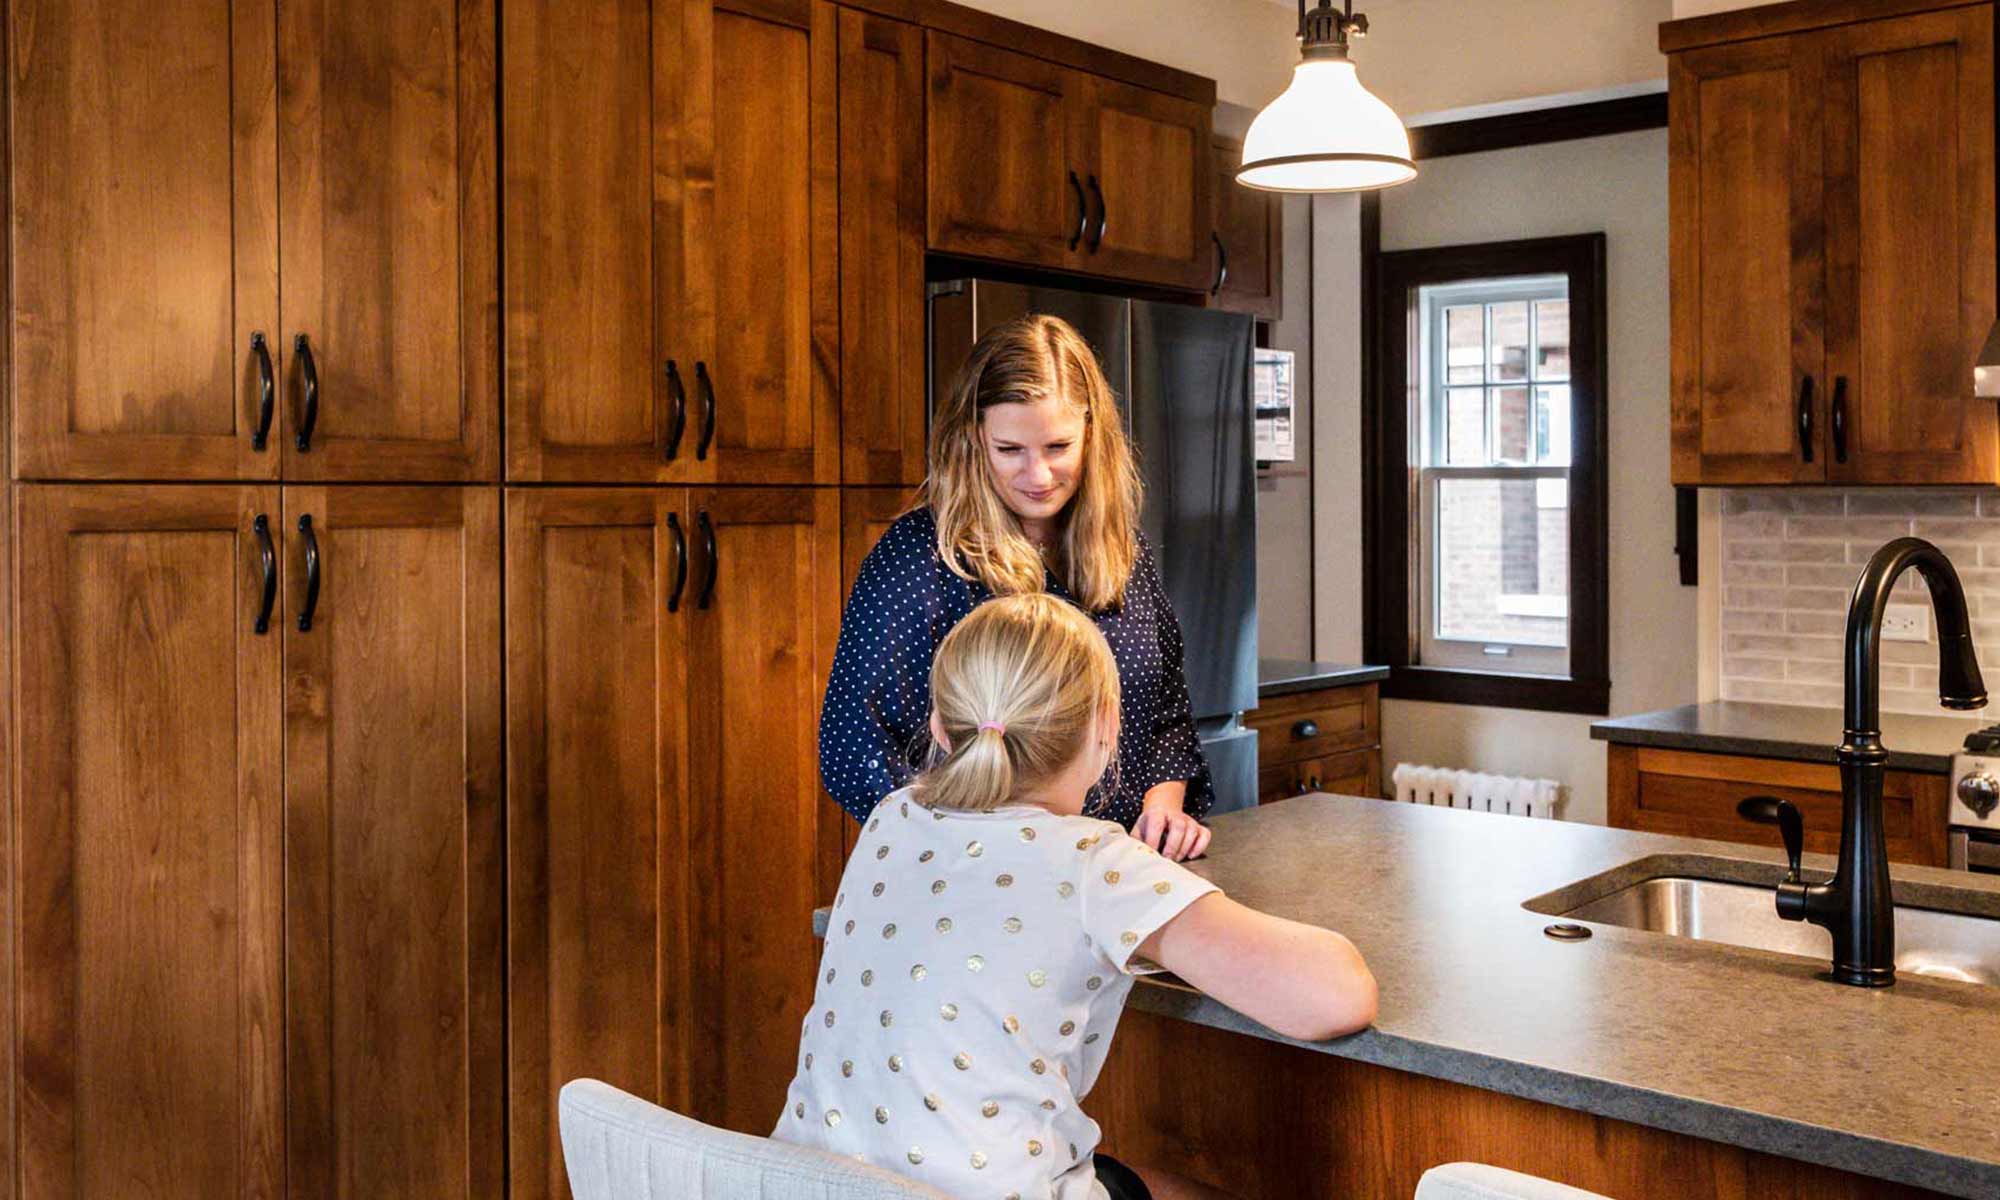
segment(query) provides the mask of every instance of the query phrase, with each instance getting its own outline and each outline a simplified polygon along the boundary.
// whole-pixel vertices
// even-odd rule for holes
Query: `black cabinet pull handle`
[[[302,377],[304,402],[301,423],[296,439],[296,449],[302,453],[309,451],[311,439],[316,425],[319,407],[319,389],[315,360],[306,334],[302,332],[296,335],[294,345],[295,356],[299,359]]]
[[[1812,399],[1814,387],[1813,376],[1807,375],[1801,378],[1798,402],[1797,421],[1802,461],[1809,463],[1814,461]]]
[[[258,541],[261,558],[262,586],[260,608],[254,624],[254,632],[259,635],[267,634],[275,604],[277,587],[277,562],[268,517],[260,512],[253,521],[253,530]]]
[[[1068,174],[1068,182],[1073,192],[1077,207],[1077,219],[1076,228],[1069,240],[1068,246],[1071,251],[1075,251],[1085,235],[1088,225],[1088,207],[1082,187],[1075,171],[1071,170]]]
[[[704,550],[707,562],[707,570],[702,586],[697,605],[700,610],[710,609],[719,573],[718,545],[713,525],[705,509],[698,511],[698,522],[704,541]]]
[[[1108,212],[1103,192],[1095,175],[1087,175],[1088,186],[1097,203],[1098,219],[1094,234],[1089,243],[1088,248],[1094,254],[1103,243],[1108,221]]]
[[[1210,296],[1217,296],[1226,284],[1228,276],[1228,264],[1226,247],[1218,233],[1211,231],[1211,237],[1217,253],[1218,265],[1215,281],[1210,290]]]
[[[1292,728],[1293,737],[1298,740],[1308,740],[1319,736],[1320,730],[1316,722],[1309,718],[1298,721]]]
[[[685,430],[686,420],[686,392],[674,359],[667,359],[665,366],[666,383],[670,402],[670,419],[665,456],[666,461],[672,462],[677,454],[679,445]]]
[[[696,361],[696,378],[697,390],[703,404],[703,427],[697,446],[696,456],[698,460],[704,460],[713,441],[716,430],[716,401],[714,388],[704,361]]]
[[[675,558],[675,574],[666,610],[670,613],[678,612],[687,579],[688,559],[686,538],[679,522],[677,514],[669,513],[667,517],[668,528],[673,537]]]
[[[252,449],[260,452],[265,449],[274,416],[276,387],[273,366],[265,334],[261,331],[254,331],[251,338],[251,349],[257,360],[260,384],[260,393],[258,427],[253,431]]]
[[[297,529],[304,539],[305,548],[306,590],[304,603],[297,619],[297,627],[300,632],[310,632],[318,601],[321,581],[321,567],[319,546],[310,514],[302,514],[299,519]]]
[[[1847,462],[1847,425],[1846,402],[1847,380],[1845,376],[1836,376],[1831,403],[1830,430],[1833,442],[1836,461],[1842,463]]]

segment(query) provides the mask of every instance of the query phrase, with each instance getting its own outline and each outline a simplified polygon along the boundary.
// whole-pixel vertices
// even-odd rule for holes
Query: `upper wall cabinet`
[[[1123,278],[1194,290],[1208,287],[1212,271],[1209,156],[1211,105],[1086,73],[1066,66],[935,31],[928,34],[929,246],[950,253]]]
[[[1948,7],[1894,0],[1895,16],[1830,25],[1853,8],[1801,5],[1720,15],[1663,26],[1661,41],[1670,58],[1670,130],[1673,477],[1676,484],[2000,483],[2000,421],[1993,403],[1972,396],[1972,366],[1995,314],[1994,35],[1990,3]]]
[[[1208,284],[1209,305],[1276,321],[1282,314],[1282,195],[1245,187],[1234,180],[1242,155],[1241,142],[1217,136],[1211,142],[1214,201],[1214,273]]]
[[[631,0],[587,8],[545,0],[507,0],[503,3],[508,477],[517,480],[831,483],[839,476],[835,14],[832,5],[801,0]]]
[[[429,0],[382,9],[356,0],[249,1],[163,8],[130,0],[25,0],[10,7],[13,291],[10,318],[14,351],[7,381],[16,415],[13,469],[17,477],[197,479],[479,479],[498,474],[492,7],[469,0]]]

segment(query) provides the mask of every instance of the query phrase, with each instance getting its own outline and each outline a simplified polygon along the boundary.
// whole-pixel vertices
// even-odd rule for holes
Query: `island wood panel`
[[[289,0],[279,8],[279,157],[283,337],[279,341],[288,430],[304,434],[306,377],[297,339],[307,339],[317,377],[317,410],[308,448],[284,438],[285,478],[297,480],[489,480],[498,478],[498,279],[494,4],[487,0],[409,0],[386,6],[354,0]]]
[[[493,1197],[505,1189],[504,974],[499,494],[494,488],[287,487],[284,497],[288,596],[284,623],[288,1172],[291,1195]],[[300,524],[311,519],[321,582],[312,598]],[[311,627],[298,624],[310,599]]]
[[[1839,770],[1835,765],[1613,744],[1608,750],[1608,823],[1615,827],[1773,846],[1781,845],[1776,828],[1751,822],[1736,813],[1736,804],[1747,796],[1765,794],[1789,800],[1799,808],[1805,827],[1805,850],[1832,855],[1839,850],[1842,799]],[[1887,850],[1892,861],[1944,867],[1949,779],[1946,775],[1891,770],[1884,773],[1883,806]]]
[[[840,493],[840,533],[842,605],[852,592],[864,561],[898,517],[910,509],[916,498],[916,488],[871,487],[842,489]],[[837,884],[840,871],[858,836],[859,824],[845,816],[831,796],[823,794],[826,803],[842,813],[840,824],[840,850],[842,867],[835,870],[833,883]]]
[[[1972,369],[1995,319],[1994,35],[1992,5],[1983,4],[1838,27],[1819,36],[1825,49],[1827,373],[1836,409],[1831,415],[1829,478],[1848,483],[1992,483],[2000,478],[2000,414],[1993,402],[1972,396]],[[1840,452],[1843,412],[1846,453]]]
[[[9,391],[15,410],[14,470],[17,477],[274,479],[280,473],[279,416],[262,451],[253,446],[261,393],[252,334],[265,334],[275,369],[279,334],[274,5],[264,0],[164,7],[137,0],[23,0],[8,6],[12,280]]]
[[[927,422],[926,313],[924,298],[925,193],[924,40],[920,27],[844,8],[839,11],[839,153],[842,481],[847,484],[918,484],[925,475]]]
[[[19,488],[20,668],[16,701],[21,740],[12,811],[19,828],[13,936],[19,1056],[9,1083],[18,1150],[11,1186],[21,1195],[271,1197],[285,1191],[281,632],[255,632],[264,575],[254,520],[280,517],[276,487],[102,485]]]
[[[1126,1162],[1160,1166],[1246,1197],[1326,1198],[1411,1196],[1424,1170],[1443,1163],[1469,1160],[1521,1171],[1622,1200],[1674,1200],[1696,1196],[1730,1200],[1931,1200],[1937,1193],[1428,1077],[1138,1011],[1128,1011],[1088,1106],[1105,1130],[1103,1148]]]
[[[682,270],[677,291],[657,298],[668,347],[695,360],[685,383],[689,408],[675,479],[739,483],[835,483],[840,473],[839,391],[840,311],[835,8],[818,0],[683,0],[679,143]]]
[[[8,783],[15,778],[14,732],[16,708],[12,650],[19,625],[12,601],[15,589],[13,546],[14,535],[13,486],[0,470],[0,797],[8,801],[0,806],[0,914],[15,914],[16,878],[16,809]],[[16,1090],[16,986],[13,971],[0,971],[0,1082],[0,1112],[11,1113]],[[16,1180],[16,1123],[10,1115],[0,1126],[0,1180]],[[16,963],[17,918],[0,919],[0,962]],[[0,165],[4,165],[4,123],[0,123]],[[4,255],[0,255],[0,281],[4,281]],[[0,329],[0,354],[4,354],[5,334]]]
[[[515,1200],[569,1197],[556,1118],[559,1087],[579,1075],[593,1077],[684,1113],[696,1092],[689,908],[695,884],[687,787],[688,709],[689,548],[680,489],[510,489],[506,496],[506,607],[508,855],[509,1193]]]
[[[1825,375],[1824,248],[1821,142],[1823,62],[1817,36],[1802,35],[1723,45],[1676,55],[1669,60],[1669,134],[1672,480],[1678,484],[1822,482],[1826,477],[1829,383]]]
[[[1072,137],[1087,167],[1086,187],[1096,212],[1084,243],[1084,270],[1196,290],[1210,286],[1213,272],[1213,176],[1210,161],[1212,106],[1092,75],[1086,76],[1069,110],[1078,127]]]
[[[833,489],[703,489],[689,495],[687,516],[696,567],[689,583],[687,704],[689,807],[686,852],[697,885],[692,889],[693,970],[701,982],[694,1039],[699,1077],[691,1114],[715,1125],[763,1136],[779,1114],[796,1062],[797,1030],[811,1004],[819,945],[803,915],[832,900],[842,867],[841,836],[848,819],[822,796],[818,774],[817,717],[837,638],[840,612],[840,501]]]
[[[700,0],[617,0],[585,9],[555,0],[501,0],[500,72],[505,275],[506,469],[509,480],[644,481],[667,479],[680,460],[692,461],[693,349],[667,340],[667,312],[681,292],[681,77],[699,65],[682,48],[682,8]]]
[[[1207,288],[1212,306],[1277,321],[1282,315],[1282,258],[1283,196],[1249,188],[1236,182],[1235,175],[1242,158],[1242,142],[1218,136],[1211,139],[1216,264]]]

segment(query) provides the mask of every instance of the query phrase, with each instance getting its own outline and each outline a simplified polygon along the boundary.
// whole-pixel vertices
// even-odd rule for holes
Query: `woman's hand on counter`
[[[1186,782],[1175,780],[1161,783],[1148,790],[1143,800],[1142,813],[1133,826],[1133,835],[1172,861],[1181,861],[1198,857],[1205,852],[1213,832],[1183,810]]]

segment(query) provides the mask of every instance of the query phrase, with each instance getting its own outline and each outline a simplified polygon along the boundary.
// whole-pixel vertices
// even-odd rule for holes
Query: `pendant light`
[[[1349,40],[1366,36],[1367,18],[1352,12],[1352,0],[1346,0],[1344,12],[1335,9],[1331,0],[1320,0],[1312,12],[1299,0],[1299,33],[1303,57],[1288,88],[1257,115],[1244,139],[1243,160],[1235,179],[1243,185],[1262,190],[1312,193],[1372,190],[1407,182],[1417,174],[1406,129],[1392,109],[1361,85],[1348,54]]]

